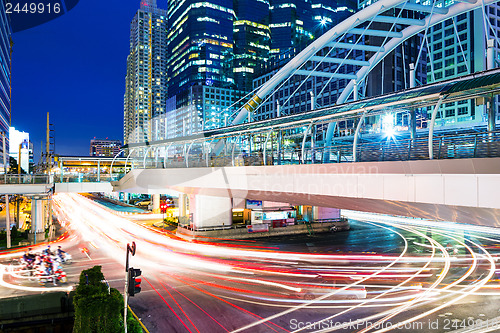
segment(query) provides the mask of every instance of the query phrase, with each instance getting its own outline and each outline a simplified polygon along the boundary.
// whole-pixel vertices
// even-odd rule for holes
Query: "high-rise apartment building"
[[[10,141],[9,153],[10,157],[14,158],[23,171],[29,174],[30,170],[30,163],[32,160],[33,153],[29,138],[29,133],[22,131],[16,130],[15,127],[10,127],[9,132],[9,143]]]
[[[130,52],[127,59],[126,89],[124,99],[124,143],[145,142],[165,138],[165,124],[153,126],[154,119],[164,119],[167,96],[167,12],[157,7],[156,0],[142,0],[140,6],[131,23],[130,36]]]
[[[487,44],[486,39],[496,39],[493,30],[497,31],[500,27],[500,6],[496,4],[486,6],[486,22],[483,17],[482,8],[458,16],[433,26],[429,31],[426,41],[430,50],[428,57],[427,72],[427,82],[435,82],[450,79],[478,71],[486,70],[486,54]],[[440,107],[440,112],[437,113],[436,126],[451,125],[466,126],[484,125],[487,118],[485,105],[477,105],[475,100],[465,100],[465,101],[446,103]],[[495,52],[499,55],[499,49],[495,42]],[[489,35],[485,36],[485,24]]]
[[[8,154],[9,150],[9,129],[11,121],[11,42],[11,28],[5,9],[5,3],[3,0],[0,6],[0,133],[3,133],[6,141],[6,151],[4,152],[0,141],[0,150],[2,150],[2,154]],[[3,165],[3,158],[0,158],[0,164]],[[9,159],[7,157],[7,164]]]

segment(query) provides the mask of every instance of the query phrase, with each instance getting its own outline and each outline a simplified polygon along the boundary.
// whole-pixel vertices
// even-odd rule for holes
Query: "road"
[[[75,257],[75,262],[65,268],[72,283],[76,283],[80,270],[97,264],[103,266],[103,271],[111,286],[123,291],[125,249],[128,242],[136,241],[137,252],[130,265],[143,271],[142,292],[128,302],[150,332],[383,332],[387,331],[410,332],[449,332],[469,327],[473,333],[500,331],[500,315],[498,304],[500,293],[496,263],[500,246],[500,231],[478,227],[406,219],[344,211],[351,221],[351,231],[334,234],[266,239],[257,241],[220,240],[216,242],[186,241],[169,232],[160,232],[76,194],[59,194],[54,197],[54,208],[60,220],[67,225],[69,236],[59,242]],[[36,291],[4,288],[0,289],[2,296]],[[29,287],[30,281],[19,281],[8,276],[3,276],[14,286]],[[79,250],[83,247],[89,248],[89,257]],[[0,259],[4,263],[10,261],[4,253]]]

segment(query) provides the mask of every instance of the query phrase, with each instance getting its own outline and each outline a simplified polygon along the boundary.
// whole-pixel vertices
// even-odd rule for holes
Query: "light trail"
[[[461,234],[449,229],[451,225],[424,221],[406,220],[402,218],[346,212],[350,216],[394,235],[399,239],[393,242],[400,245],[393,254],[359,253],[320,254],[282,251],[278,248],[249,243],[226,244],[215,238],[214,242],[198,241],[189,242],[167,232],[161,232],[134,222],[127,216],[101,206],[89,199],[75,194],[59,194],[54,196],[54,210],[59,217],[64,219],[72,234],[65,242],[84,242],[92,250],[114,259],[121,265],[125,246],[134,240],[139,246],[133,262],[139,262],[144,275],[160,274],[156,290],[149,278],[148,284],[170,308],[185,330],[203,331],[191,311],[201,311],[221,329],[234,332],[253,331],[259,324],[263,330],[288,331],[273,321],[285,321],[294,312],[305,313],[310,309],[316,311],[337,309],[316,322],[338,318],[348,314],[356,323],[371,321],[382,324],[392,319],[403,325],[431,315],[444,308],[455,304],[471,294],[497,296],[500,292],[481,292],[482,288],[496,288],[487,282],[495,275],[497,254],[490,254],[483,243],[500,242],[500,232],[479,227],[468,226],[462,229],[472,233],[471,239],[462,240]],[[237,327],[220,320],[192,297],[166,282],[167,278],[187,289],[215,302],[222,302],[228,310],[245,314]],[[262,316],[241,306],[242,304],[281,310],[275,314]],[[364,299],[350,300],[335,299],[357,289],[366,290]],[[408,309],[421,307],[423,316],[407,316]],[[459,254],[449,254],[446,243],[453,243]],[[301,299],[310,290],[314,290],[315,300]],[[20,256],[20,253],[0,254],[0,258]],[[365,328],[359,332],[370,332]],[[140,220],[149,218],[141,215]],[[425,235],[431,229],[432,235]]]

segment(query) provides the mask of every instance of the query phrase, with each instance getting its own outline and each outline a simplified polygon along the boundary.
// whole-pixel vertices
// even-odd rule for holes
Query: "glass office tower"
[[[235,86],[246,92],[252,92],[252,83],[255,73],[261,69],[269,59],[271,36],[269,25],[269,2],[262,0],[236,0],[233,2],[236,19],[233,24],[233,34],[234,44],[232,66],[233,77],[235,82]]]

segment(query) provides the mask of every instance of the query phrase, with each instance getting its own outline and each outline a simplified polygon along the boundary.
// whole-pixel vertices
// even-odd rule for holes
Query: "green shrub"
[[[16,226],[13,226],[11,229],[11,235],[12,239],[14,239],[18,238],[19,234],[18,235],[18,230]]]
[[[111,333],[124,331],[123,324],[123,312],[124,304],[123,297],[117,289],[113,288],[108,292],[108,286],[103,282],[104,276],[101,271],[101,266],[94,266],[93,268],[82,271],[78,285],[75,291],[74,301],[75,311],[75,320],[73,332],[78,333],[108,332]],[[142,329],[139,323],[129,313],[127,320],[128,333],[142,333]]]

